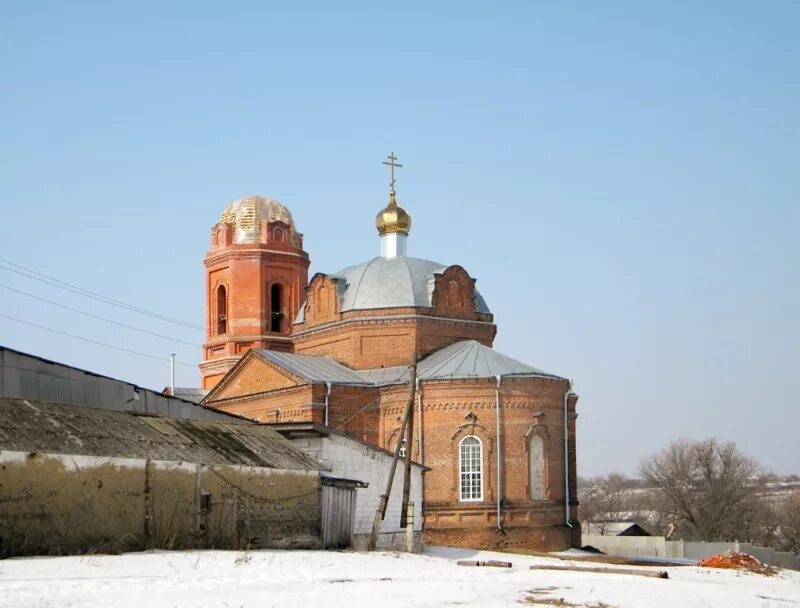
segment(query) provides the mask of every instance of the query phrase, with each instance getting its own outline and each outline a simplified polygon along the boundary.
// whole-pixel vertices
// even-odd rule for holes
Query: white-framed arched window
[[[463,438],[459,444],[459,495],[460,501],[483,501],[483,448],[482,443],[478,437],[471,435]]]

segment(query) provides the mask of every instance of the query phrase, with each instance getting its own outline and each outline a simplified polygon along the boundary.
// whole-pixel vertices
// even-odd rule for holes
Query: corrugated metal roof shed
[[[4,347],[0,347],[0,397],[6,397],[56,402],[112,410],[138,412],[161,416],[199,420],[237,421],[237,417],[176,397],[172,397],[137,385]]]
[[[354,371],[326,356],[301,355],[260,349],[255,350],[262,357],[272,362],[293,374],[311,383],[332,382],[338,384],[370,385],[370,383]]]
[[[194,463],[240,465],[284,469],[323,470],[321,464],[297,448],[275,431],[267,427],[255,424],[196,421],[159,417],[32,400],[0,398],[0,449],[13,451],[176,461]]]

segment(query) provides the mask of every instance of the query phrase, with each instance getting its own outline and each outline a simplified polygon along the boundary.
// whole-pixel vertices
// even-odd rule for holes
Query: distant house
[[[586,522],[583,529],[585,535],[610,536],[651,536],[650,532],[635,522]]]

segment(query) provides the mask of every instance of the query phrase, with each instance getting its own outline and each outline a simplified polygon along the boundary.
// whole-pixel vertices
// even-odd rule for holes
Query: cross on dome
[[[389,162],[384,161],[381,163],[390,167],[390,191],[393,195],[395,192],[394,186],[395,182],[394,171],[395,167],[403,168],[403,165],[395,162],[397,158],[394,154],[392,151],[387,157],[389,160]]]

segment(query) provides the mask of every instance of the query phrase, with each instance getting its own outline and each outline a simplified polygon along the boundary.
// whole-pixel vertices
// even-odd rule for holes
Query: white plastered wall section
[[[392,457],[389,453],[341,435],[332,434],[326,437],[298,438],[292,439],[293,443],[307,453],[321,461],[335,476],[367,482],[370,487],[357,490],[356,517],[354,533],[358,535],[370,535],[380,496],[384,492],[391,465]],[[404,475],[403,460],[397,466],[386,515],[381,525],[381,534],[392,534],[404,532],[400,527],[400,516]],[[414,530],[419,533],[422,529],[422,500],[423,466],[413,464],[412,472],[410,499],[414,504]]]

